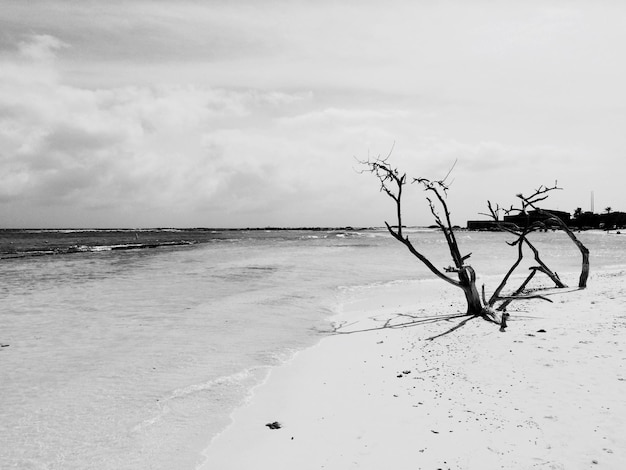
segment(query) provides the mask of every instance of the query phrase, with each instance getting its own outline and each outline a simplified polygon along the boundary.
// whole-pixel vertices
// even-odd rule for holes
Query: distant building
[[[500,230],[500,227],[507,226],[511,228],[522,227],[526,227],[538,221],[543,221],[549,218],[549,215],[541,214],[537,209],[526,213],[522,213],[515,215],[504,216],[504,220],[498,222],[491,220],[471,220],[467,222],[467,228],[471,230]],[[571,225],[571,215],[567,212],[552,210],[545,210],[549,213],[558,217],[567,225]]]
[[[604,225],[600,227],[607,230],[616,229],[626,228],[626,213],[618,211],[616,212],[612,212],[600,215],[600,222]]]
[[[609,230],[622,229],[626,228],[626,212],[617,211],[600,214],[580,211],[572,218],[569,212],[553,210],[544,210],[547,212],[560,218],[564,223],[570,227],[581,230],[588,229],[600,229]],[[545,221],[550,215],[543,215],[538,211],[534,210],[526,213],[522,213],[511,216],[505,216],[503,221],[497,222],[490,220],[471,220],[466,223],[469,230],[500,230],[502,226],[508,226],[512,228],[518,227],[523,228],[538,221]],[[557,225],[548,223],[548,227]]]
[[[571,221],[571,216],[569,212],[553,210],[541,210],[543,211],[533,210],[526,213],[522,213],[515,215],[504,216],[504,222],[512,223],[520,227],[526,227],[536,222],[541,222],[551,217],[550,214],[556,216],[562,220],[566,225],[570,225]]]
[[[604,229],[606,230],[626,228],[626,212],[614,211],[616,212],[611,212],[600,214],[589,212],[580,213],[572,222],[572,226],[573,226],[579,229]]]

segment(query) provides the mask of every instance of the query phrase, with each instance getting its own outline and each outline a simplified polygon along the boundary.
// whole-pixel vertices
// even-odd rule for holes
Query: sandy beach
[[[291,361],[273,370],[266,382],[255,389],[249,401],[232,415],[232,424],[209,444],[202,469],[395,469],[626,469],[626,374],[623,332],[626,322],[626,270],[592,272],[588,289],[552,296],[554,304],[541,301],[521,302],[510,309],[511,317],[507,331],[502,334],[495,325],[475,319],[457,330],[434,340],[427,339],[453,327],[458,321],[427,323],[401,328],[388,327],[412,321],[414,316],[424,317],[450,314],[463,309],[461,293],[435,280],[402,285],[392,284],[355,295],[336,319],[343,332],[356,332],[329,336],[313,347],[297,354]],[[276,422],[281,426],[275,430],[265,425]]]

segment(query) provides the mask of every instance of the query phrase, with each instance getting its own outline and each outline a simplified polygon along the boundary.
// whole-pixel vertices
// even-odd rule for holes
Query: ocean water
[[[46,256],[11,257],[0,260],[0,399],[0,460],[2,469],[193,469],[201,463],[201,452],[214,436],[228,425],[230,413],[248,398],[251,388],[265,379],[270,369],[289,358],[293,353],[319,341],[328,331],[333,314],[359,290],[345,287],[375,288],[390,282],[414,283],[433,276],[383,230],[327,231],[239,231],[210,237],[203,231],[201,243],[135,250],[83,249]],[[504,243],[512,238],[502,233],[459,232],[458,239],[464,253],[472,252],[472,265],[485,279],[492,280],[515,260],[515,250]],[[626,265],[626,236],[586,231],[579,236],[592,252],[592,270]],[[561,273],[575,273],[581,258],[562,233],[535,234],[538,246],[544,249],[546,262]],[[446,243],[437,231],[413,230],[410,238],[441,267],[449,265]]]

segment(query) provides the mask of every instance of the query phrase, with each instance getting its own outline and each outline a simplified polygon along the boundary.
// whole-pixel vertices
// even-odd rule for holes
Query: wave
[[[77,253],[86,253],[90,252],[94,253],[121,250],[136,250],[176,246],[184,246],[197,244],[193,241],[165,241],[167,242],[118,244],[112,245],[78,245],[66,247],[60,247],[49,249],[30,249],[23,251],[19,251],[0,254],[0,259],[21,258],[54,255],[61,255]]]

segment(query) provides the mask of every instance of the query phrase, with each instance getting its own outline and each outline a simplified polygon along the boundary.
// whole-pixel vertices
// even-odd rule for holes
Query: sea
[[[202,463],[202,450],[229,424],[231,412],[251,398],[251,390],[266,379],[271,370],[331,333],[333,319],[349,300],[395,282],[420,291],[420,285],[433,281],[433,275],[383,229],[336,229],[282,229],[228,230],[188,229],[117,230],[0,230],[0,468],[5,469],[194,469]],[[494,284],[517,257],[517,249],[506,244],[513,238],[505,233],[457,231],[458,242],[482,280]],[[576,285],[581,255],[562,232],[535,233],[535,241],[547,264]],[[599,231],[577,233],[591,251],[591,270],[626,268],[626,235]],[[411,240],[442,269],[450,264],[447,244],[437,229],[407,228]]]

